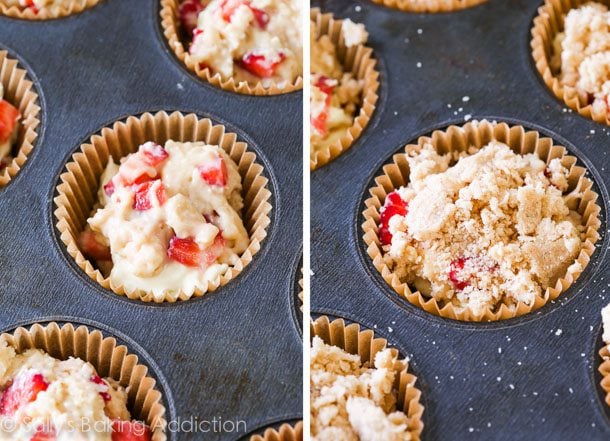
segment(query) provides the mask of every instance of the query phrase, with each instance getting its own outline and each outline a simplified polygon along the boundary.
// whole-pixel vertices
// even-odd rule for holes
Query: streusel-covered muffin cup
[[[101,0],[4,0],[0,2],[0,15],[3,15],[15,18],[30,20],[44,20],[60,18],[79,13],[96,5]]]
[[[267,429],[262,435],[253,435],[250,439],[250,441],[303,441],[303,422],[299,422],[293,426],[289,424],[282,424],[277,430],[272,428]]]
[[[487,1],[488,0],[372,0],[376,3],[384,6],[401,10],[406,12],[421,13],[439,13],[456,11],[476,6]]]
[[[344,20],[337,20],[329,13],[323,14],[318,8],[310,10],[310,19],[313,24],[311,38],[315,40],[322,38],[327,38],[334,48],[337,57],[345,73],[349,73],[362,89],[359,95],[359,102],[356,106],[352,122],[336,137],[330,143],[324,142],[318,147],[312,142],[310,148],[310,169],[314,170],[330,162],[349,149],[360,136],[368,124],[375,110],[378,99],[379,79],[379,73],[376,69],[376,61],[373,57],[371,48],[364,45],[364,43],[352,44],[345,34]],[[309,75],[317,74],[313,72]]]
[[[607,71],[610,65],[610,32],[608,2],[604,1],[591,2],[580,0],[545,0],[544,4],[540,6],[531,31],[531,53],[537,69],[546,85],[558,99],[562,101],[570,108],[585,117],[604,124],[610,124],[610,82],[607,82]]]
[[[155,114],[146,113],[138,117],[132,116],[102,130],[99,135],[95,135],[74,154],[61,175],[57,191],[55,217],[60,239],[75,262],[91,279],[117,294],[147,302],[173,302],[201,296],[226,284],[237,276],[252,261],[267,233],[272,207],[270,203],[271,195],[266,178],[254,152],[233,133],[227,133],[223,125],[215,125],[208,119],[201,119],[194,114],[159,112]],[[177,264],[182,271],[199,268],[203,259],[212,258],[203,268],[207,271],[212,266],[219,271],[189,289],[168,289],[161,291],[135,284],[119,283],[118,279],[131,280],[123,277],[113,278],[112,270],[117,263],[115,254],[104,259],[111,266],[104,268],[86,256],[82,233],[93,226],[90,218],[100,205],[100,197],[109,198],[113,191],[125,191],[114,178],[105,185],[110,157],[115,161],[150,147],[151,155],[160,154],[162,162],[169,153],[160,147],[166,144],[186,143],[184,147],[194,146],[188,142],[200,142],[197,146],[206,156],[209,149],[201,144],[214,146],[223,155],[217,159],[219,167],[202,169],[199,165],[193,171],[201,174],[201,179],[213,180],[203,194],[191,184],[166,182],[169,190],[187,186],[191,199],[206,204],[207,193],[234,183],[239,184],[241,195],[231,193],[230,203],[237,197],[242,207],[237,214],[225,203],[222,212],[211,211],[204,220],[200,213],[193,213],[182,195],[168,199],[162,184],[158,188],[155,180],[131,185],[123,195],[125,204],[132,196],[129,188],[137,187],[133,207],[143,213],[151,208],[168,206],[165,202],[174,199],[176,209],[187,217],[178,219],[170,210],[167,221],[176,234],[170,240],[166,253],[154,252],[168,264]],[[223,250],[211,256],[219,246],[213,236],[233,242],[227,235],[227,231],[238,232],[245,228],[247,242],[220,267],[215,265]],[[192,236],[200,244],[200,237],[212,234],[214,244],[208,249],[200,251],[194,241],[182,238]],[[231,220],[238,214],[240,227],[222,223],[224,211]],[[179,277],[179,282],[189,280],[194,274],[189,272]],[[180,160],[185,158],[183,149],[177,148],[175,157]],[[130,250],[129,235],[117,238],[122,242],[128,241],[126,251]],[[141,184],[145,186],[146,194],[138,195]],[[120,276],[125,272],[119,267],[115,275]],[[179,163],[175,163],[171,168],[178,172]],[[232,164],[222,162],[223,157]],[[131,209],[131,203],[123,209]],[[119,204],[119,216],[123,210]],[[170,279],[175,277],[168,273]]]
[[[137,355],[129,353],[128,348],[119,344],[114,337],[105,337],[99,330],[91,330],[82,325],[77,327],[69,323],[60,325],[54,322],[42,325],[35,324],[28,328],[20,327],[13,332],[0,335],[2,343],[13,349],[17,355],[22,354],[31,349],[40,350],[58,360],[66,360],[71,357],[90,363],[99,377],[91,378],[94,383],[102,384],[101,378],[109,378],[125,391],[127,408],[133,419],[145,423],[149,430],[152,441],[163,441],[167,440],[166,429],[166,410],[162,401],[162,394],[156,387],[156,380],[148,375],[149,368],[140,363]],[[113,394],[103,395],[104,401],[110,401],[118,398]],[[83,421],[83,423],[93,425],[94,421]]]
[[[284,13],[274,19],[264,10],[251,5],[251,1],[231,0],[219,0],[203,2],[199,0],[161,0],[160,14],[162,30],[171,50],[182,64],[202,80],[228,91],[257,96],[282,94],[300,90],[303,86],[302,63],[302,48],[292,47],[288,56],[280,50],[270,54],[270,48],[258,50],[245,55],[239,60],[233,60],[228,53],[236,49],[239,38],[243,43],[257,40],[254,36],[243,39],[241,30],[236,28],[241,25],[254,27],[259,32],[267,31],[271,22],[277,20],[274,26],[282,31],[284,43],[292,42],[294,47],[301,44],[300,21],[298,17],[294,23],[282,23],[290,14]],[[202,49],[208,55],[230,59],[219,60],[216,70],[207,61],[200,61],[201,55],[193,51],[193,47]],[[202,25],[225,26],[226,36],[220,29],[208,30],[209,36],[205,36],[205,29],[198,28],[200,20]],[[208,17],[204,17],[204,9],[211,8],[220,8],[223,12],[216,16],[216,10]],[[210,38],[218,42],[218,50],[212,51],[211,40],[199,42],[194,40]],[[291,1],[281,5],[284,12],[290,8],[288,3],[299,4]],[[219,71],[219,67],[234,73],[229,75]],[[252,12],[244,15],[237,9],[242,8]],[[278,36],[272,36],[271,40],[276,42],[280,40]],[[299,39],[291,34],[299,33]],[[295,74],[287,74],[288,69]],[[251,15],[250,21],[246,15]]]
[[[421,393],[416,384],[418,378],[409,371],[408,359],[398,359],[399,355],[398,350],[394,348],[389,348],[390,355],[394,363],[392,369],[397,372],[390,390],[383,388],[386,398],[382,401],[392,401],[396,412],[382,417],[388,418],[393,430],[406,431],[412,440],[416,441],[420,439],[424,427],[423,420],[424,407],[421,401]],[[389,349],[387,339],[376,338],[372,330],[361,330],[360,326],[354,323],[346,325],[343,319],[336,319],[331,322],[327,316],[322,316],[310,323],[311,339],[318,338],[326,345],[338,348],[350,354],[358,356],[363,368],[375,368],[376,355]],[[370,419],[382,415],[369,415],[360,415],[358,423],[364,426],[359,428],[366,431],[369,425]],[[324,405],[332,403],[324,401],[317,404],[312,396],[311,410],[319,404]],[[382,387],[378,383],[379,377],[375,380],[371,380],[371,387]],[[378,424],[368,428],[372,430],[379,429]],[[356,408],[361,406],[354,406],[354,414],[358,413]],[[398,418],[397,414],[405,414]],[[326,357],[322,356],[324,360],[329,361]],[[385,402],[386,406],[391,403]],[[314,423],[312,414],[312,425]],[[376,408],[377,413],[380,408]]]
[[[523,127],[485,121],[473,121],[461,127],[453,126],[419,138],[416,144],[407,145],[404,152],[395,154],[369,190],[370,196],[365,202],[363,230],[367,253],[382,277],[397,294],[426,311],[438,316],[465,321],[489,321],[513,318],[538,309],[568,289],[588,265],[599,237],[601,207],[597,203],[598,195],[592,191],[593,182],[585,175],[586,171],[566,149],[534,131],[527,131]],[[497,200],[488,194],[496,184],[488,181],[489,188],[471,188],[466,185],[454,202],[441,208],[432,198],[422,205],[420,199],[405,202],[403,197],[430,193],[426,186],[430,182],[449,188],[442,179],[475,179],[478,171],[491,169],[492,159],[483,165],[463,166],[450,176],[443,176],[463,160],[474,161],[475,154],[487,148],[486,155],[493,153],[503,161],[517,160],[540,171],[549,182],[547,191],[536,182],[535,189],[525,186],[506,200]],[[449,237],[445,247],[436,237],[452,225],[454,220],[462,238],[479,230],[483,248],[475,250],[472,241],[465,245],[454,237]],[[545,246],[570,257],[570,261],[547,267],[549,257],[541,253]],[[513,237],[506,243],[485,243],[485,237]],[[439,154],[446,172],[432,166],[432,156]],[[417,217],[423,208],[436,214],[425,222]],[[514,213],[515,218],[500,219],[500,212],[505,209]],[[557,203],[544,209],[546,192]],[[531,256],[531,270],[524,269],[523,256]],[[393,260],[395,250],[405,251],[398,260]],[[549,241],[554,234],[566,238],[555,242]],[[491,205],[479,204],[489,196]],[[549,238],[546,246],[538,235]],[[469,212],[474,213],[471,220],[464,217]],[[550,208],[553,214],[547,218],[545,214]],[[415,179],[417,188],[409,185]],[[415,272],[404,273],[407,267]],[[442,263],[451,261],[446,269]],[[502,230],[494,230],[496,223]]]
[[[4,186],[12,180],[23,166],[34,147],[38,134],[38,128],[40,124],[40,109],[37,92],[32,81],[25,70],[20,66],[18,61],[9,57],[8,51],[0,51],[0,102],[5,101],[8,105],[6,110],[3,105],[0,117],[3,128],[7,128],[5,118],[14,119],[7,115],[13,111],[16,115],[16,125],[14,134],[7,139],[8,149],[5,157],[4,150],[0,159],[0,187]],[[0,145],[5,143],[0,141]]]

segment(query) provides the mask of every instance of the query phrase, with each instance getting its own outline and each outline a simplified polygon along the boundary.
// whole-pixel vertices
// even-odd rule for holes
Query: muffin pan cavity
[[[192,296],[199,297],[224,285],[237,276],[252,260],[267,235],[267,229],[271,223],[272,195],[268,187],[269,179],[264,176],[264,169],[257,161],[257,157],[245,142],[237,140],[237,135],[226,131],[225,126],[213,124],[210,119],[200,119],[194,114],[188,114],[159,112],[155,114],[146,113],[138,117],[130,117],[107,128],[102,129],[99,135],[93,135],[88,143],[84,144],[65,166],[65,171],[60,175],[55,202],[56,227],[60,237],[70,255],[84,272],[103,287],[131,299],[160,302],[165,301],[188,300],[191,296],[187,293],[182,292],[175,296],[165,295],[163,299],[143,290],[129,290],[123,286],[117,286],[108,278],[104,277],[98,268],[82,254],[78,239],[96,205],[101,176],[110,157],[116,161],[136,151],[139,146],[149,141],[164,145],[166,141],[191,142],[200,141],[220,146],[237,165],[240,173],[243,187],[242,192],[244,203],[242,214],[244,225],[250,237],[250,244],[237,263],[231,267],[217,279],[210,281],[206,289],[196,290]]]

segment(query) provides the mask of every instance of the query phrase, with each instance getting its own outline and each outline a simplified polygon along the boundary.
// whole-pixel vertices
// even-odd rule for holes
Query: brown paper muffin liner
[[[173,113],[169,115],[164,111],[154,114],[146,113],[138,117],[132,116],[101,130],[101,134],[92,136],[89,142],[82,145],[80,151],[74,154],[61,175],[57,191],[55,216],[57,221],[56,226],[70,255],[84,272],[103,287],[121,295],[147,302],[171,302],[197,297],[224,285],[237,276],[252,261],[267,233],[267,228],[271,222],[269,217],[272,207],[270,203],[271,193],[268,188],[268,179],[263,176],[263,168],[256,160],[256,154],[247,148],[247,144],[238,140],[235,134],[225,132],[225,126],[212,124],[209,119],[200,119],[194,114]],[[117,286],[107,278],[83,255],[78,245],[78,234],[83,231],[97,201],[99,180],[111,155],[115,161],[137,150],[140,145],[147,141],[153,141],[162,145],[168,140],[184,142],[201,141],[222,147],[238,166],[242,178],[244,207],[242,211],[242,219],[250,237],[250,244],[236,265],[232,266],[216,280],[209,282],[208,286],[194,292],[192,296],[180,291],[177,297],[166,294],[163,299],[155,298],[151,292],[140,290],[129,291],[122,285]]]
[[[488,0],[404,0],[371,0],[375,3],[388,7],[397,9],[408,12],[421,13],[435,13],[450,12],[464,9],[476,6],[487,1]]]
[[[610,406],[610,352],[609,345],[604,344],[603,348],[599,350],[599,355],[603,360],[598,369],[600,373],[602,378],[600,384],[605,393],[605,401],[608,406]]]
[[[570,208],[577,211],[582,217],[585,233],[581,251],[576,260],[584,269],[589,262],[599,238],[598,231],[601,225],[599,217],[602,208],[596,203],[598,195],[591,190],[593,182],[585,176],[586,169],[576,164],[577,158],[568,154],[565,147],[554,145],[552,138],[543,138],[537,131],[527,131],[521,126],[510,126],[505,123],[491,123],[487,121],[473,121],[461,127],[451,126],[443,131],[437,130],[429,137],[420,137],[416,144],[406,145],[405,150],[422,148],[426,143],[430,143],[440,152],[465,151],[471,146],[482,148],[493,140],[507,144],[514,151],[519,154],[534,153],[547,163],[556,158],[561,158],[562,164],[570,170],[568,192],[576,189],[583,194],[571,204]],[[462,311],[457,310],[451,303],[442,305],[433,298],[427,298],[417,291],[413,291],[384,262],[383,253],[378,235],[379,212],[388,193],[402,186],[406,186],[409,181],[409,166],[404,152],[393,155],[393,163],[383,166],[383,174],[375,178],[375,186],[368,190],[371,196],[365,202],[366,208],[363,213],[365,220],[362,226],[368,254],[385,281],[401,296],[428,312],[442,317],[466,321],[492,321],[513,318],[536,310],[557,297],[571,286],[581,273],[570,270],[552,286],[547,288],[542,296],[538,296],[532,305],[519,302],[513,311],[503,304],[495,311],[489,309],[481,315],[475,315],[467,308]]]
[[[326,164],[336,158],[351,147],[354,142],[358,139],[368,124],[375,109],[378,98],[379,80],[379,72],[375,69],[376,61],[373,57],[371,48],[363,45],[359,45],[351,47],[346,47],[342,29],[342,20],[335,20],[331,13],[323,14],[318,8],[310,9],[310,18],[315,24],[315,34],[317,39],[324,34],[328,36],[337,49],[337,55],[346,72],[351,71],[356,79],[363,81],[362,102],[352,125],[341,138],[337,140],[324,151],[310,151],[310,169],[313,170]]]
[[[57,8],[44,8],[36,13],[31,8],[23,8],[15,6],[9,6],[0,1],[0,15],[3,15],[15,18],[30,20],[44,20],[60,18],[79,13],[96,5],[101,0],[71,0],[68,5],[63,5]]]
[[[155,387],[157,382],[147,375],[148,371],[147,367],[139,363],[138,355],[129,354],[126,347],[118,344],[113,337],[104,337],[100,331],[91,331],[85,326],[80,326],[76,328],[71,324],[65,324],[60,327],[57,323],[53,322],[45,325],[35,324],[28,329],[21,327],[17,328],[13,333],[3,333],[0,338],[4,338],[10,346],[14,347],[17,353],[21,353],[28,349],[40,349],[57,359],[64,360],[70,357],[76,357],[92,364],[101,377],[108,377],[118,381],[120,385],[126,389],[128,400],[128,408],[133,418],[145,422],[151,429],[153,441],[165,441],[167,437],[165,431],[167,423],[165,417],[166,410],[161,401],[162,395]]]
[[[563,31],[565,15],[572,9],[580,7],[588,1],[582,0],[545,0],[544,5],[538,8],[538,15],[534,20],[532,31],[531,52],[537,69],[545,83],[557,98],[561,100],[570,108],[582,115],[597,122],[610,125],[610,120],[606,112],[597,112],[588,101],[586,94],[578,93],[576,88],[561,84],[559,77],[560,73],[551,68],[551,59],[554,53],[553,42],[557,34]],[[602,1],[601,3],[608,4],[608,2]]]
[[[343,319],[336,319],[331,322],[327,316],[322,316],[310,323],[311,340],[316,335],[327,344],[338,347],[351,354],[359,355],[362,363],[374,364],[374,358],[377,353],[386,349],[388,345],[387,339],[375,338],[373,330],[360,330],[360,326],[355,323],[346,326]],[[396,379],[394,387],[397,392],[397,409],[408,416],[408,427],[414,441],[419,441],[424,427],[422,418],[425,407],[420,403],[421,391],[416,387],[417,377],[408,372],[408,363],[406,359],[402,361],[404,368]],[[392,354],[398,354],[397,349],[391,348]]]
[[[278,430],[272,428],[266,429],[263,435],[253,435],[250,439],[250,441],[303,441],[303,422],[299,422],[294,426],[287,424],[282,424]]]
[[[8,57],[7,51],[0,51],[0,81],[4,88],[4,98],[19,110],[21,117],[19,124],[17,140],[12,150],[13,159],[0,174],[0,187],[5,186],[19,171],[26,161],[33,148],[38,135],[37,130],[40,123],[39,117],[40,111],[38,95],[35,91],[33,83],[25,70],[19,67],[18,61]]]
[[[195,73],[199,78],[225,90],[244,94],[261,96],[264,95],[274,95],[292,92],[303,88],[303,80],[302,75],[295,79],[293,83],[282,86],[272,83],[270,87],[264,87],[261,82],[254,84],[250,84],[246,82],[237,82],[232,78],[223,78],[219,73],[213,73],[207,68],[201,69],[198,64],[193,61],[188,51],[187,43],[183,41],[178,11],[181,0],[161,0],[161,9],[160,13],[162,29],[170,48],[178,59],[191,71]]]

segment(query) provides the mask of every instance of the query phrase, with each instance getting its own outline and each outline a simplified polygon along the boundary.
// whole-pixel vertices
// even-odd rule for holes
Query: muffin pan
[[[42,119],[34,149],[20,172],[0,193],[0,245],[1,327],[11,330],[23,322],[29,323],[67,315],[80,324],[94,320],[109,328],[103,335],[130,338],[148,354],[141,362],[167,379],[164,397],[168,420],[181,419],[245,421],[246,431],[214,433],[169,433],[169,439],[212,439],[233,441],[280,421],[293,421],[302,417],[302,347],[293,316],[294,277],[301,251],[302,139],[302,96],[297,92],[274,97],[251,97],[223,91],[188,73],[174,57],[161,32],[158,0],[106,0],[83,13],[58,20],[39,22],[0,17],[0,49],[7,49],[10,57],[23,60],[40,96]],[[191,113],[223,125],[254,151],[268,181],[272,208],[268,234],[251,263],[233,281],[200,298],[173,304],[157,305],[123,298],[96,284],[73,261],[57,232],[54,199],[60,176],[73,153],[94,134],[127,116],[159,111]]]
[[[601,309],[610,301],[610,282],[605,274],[609,266],[607,228],[610,130],[571,111],[549,91],[536,70],[529,47],[531,28],[541,2],[493,0],[465,11],[430,15],[402,13],[367,1],[330,0],[312,2],[324,11],[365,24],[369,34],[369,43],[380,66],[380,100],[370,124],[353,147],[331,163],[311,174],[312,315],[326,314],[354,321],[387,337],[412,358],[410,362],[422,383],[425,425],[422,440],[482,439],[509,440],[521,439],[552,440],[574,439],[601,440],[610,437],[610,417],[599,382]],[[373,266],[363,239],[364,203],[383,166],[392,162],[392,156],[423,135],[430,135],[434,130],[486,118],[535,130],[561,144],[586,168],[601,207],[599,239],[589,265],[574,284],[554,301],[537,310],[514,319],[483,323],[466,323],[429,314],[398,296]]]

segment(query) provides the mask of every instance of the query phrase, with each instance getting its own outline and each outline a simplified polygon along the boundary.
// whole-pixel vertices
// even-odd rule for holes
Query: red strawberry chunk
[[[205,8],[200,0],[184,0],[179,6],[179,11],[180,22],[182,27],[189,36],[197,26],[198,18],[200,12]]]
[[[323,75],[319,75],[319,76],[314,84],[319,89],[326,94],[331,95],[335,87],[336,82],[337,81]]]
[[[192,238],[179,238],[175,236],[170,239],[167,256],[171,259],[180,263],[186,266],[195,267],[200,266],[201,258],[201,251],[197,243]]]
[[[249,7],[253,14],[256,22],[260,28],[265,29],[269,22],[269,18],[268,14],[264,11],[260,9],[252,7],[250,0],[224,0],[221,5],[222,16],[225,21],[230,23],[234,13],[240,6],[244,5]]]
[[[135,184],[131,187],[135,194],[134,198],[133,207],[135,210],[142,211],[148,210],[153,207],[153,203],[151,197],[155,197],[160,205],[164,205],[166,198],[165,193],[165,189],[161,181],[157,179],[157,180],[145,182],[140,184]]]
[[[90,230],[81,231],[79,238],[79,242],[80,248],[85,256],[96,261],[111,261],[111,255],[110,248],[99,241],[96,233]]]
[[[144,423],[137,421],[132,421],[112,420],[112,431],[111,441],[151,441],[152,438],[150,430]]]
[[[109,198],[115,191],[115,186],[113,181],[112,179],[106,183],[103,187],[105,193]]]
[[[8,388],[4,390],[0,399],[0,415],[7,416],[12,416],[23,406],[35,400],[39,392],[46,391],[49,385],[45,380],[42,374],[36,373],[26,372],[15,378]]]
[[[465,264],[470,258],[461,257],[453,261],[452,261],[450,265],[449,278],[456,289],[460,291],[464,290],[466,287],[470,286],[469,278],[465,278],[463,272]]]
[[[104,380],[99,376],[98,375],[94,375],[89,379],[94,383],[100,385],[106,386],[107,389],[109,387],[108,386]],[[109,392],[105,391],[103,392],[99,392],[99,394],[103,399],[106,403],[107,402],[111,400],[111,396]]]
[[[151,166],[156,167],[168,158],[169,156],[168,152],[160,145],[152,142],[148,142],[140,147],[140,150],[143,154],[143,159],[145,163]]]
[[[43,426],[41,426],[37,428],[36,432],[32,438],[31,437],[30,441],[54,441],[56,440],[56,436],[55,431],[53,428],[46,428]]]
[[[283,52],[279,52],[276,60],[269,60],[266,56],[250,52],[245,55],[238,63],[240,66],[254,75],[263,78],[268,78],[273,76],[278,66],[287,58]]]
[[[202,253],[202,262],[205,266],[209,266],[216,262],[216,261],[223,253],[226,242],[222,235],[221,231],[216,237],[212,245],[205,249]]]
[[[14,131],[20,116],[19,110],[12,105],[6,100],[0,100],[0,143],[3,143],[10,139]]]
[[[197,169],[201,177],[208,185],[224,187],[227,183],[228,175],[228,171],[225,163],[222,157],[219,156],[214,159],[198,166]]]
[[[26,0],[26,7],[32,10],[34,14],[38,14],[39,11],[34,2],[34,0]]]
[[[380,211],[379,235],[382,245],[387,245],[391,243],[392,235],[389,229],[389,223],[391,218],[397,215],[402,216],[406,216],[408,212],[408,202],[402,200],[402,199],[396,190],[387,195],[384,205]]]

